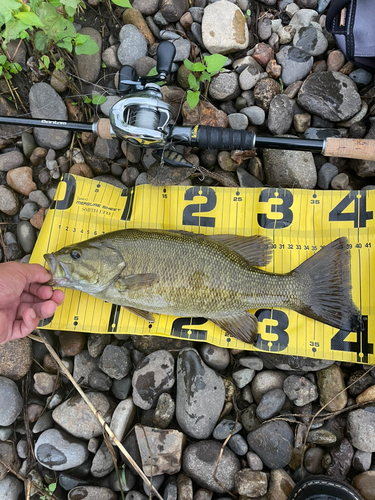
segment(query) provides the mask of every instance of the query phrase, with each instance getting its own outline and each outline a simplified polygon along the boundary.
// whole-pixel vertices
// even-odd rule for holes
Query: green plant
[[[12,63],[8,61],[5,55],[0,55],[0,76],[4,76],[5,80],[9,80],[12,78],[12,74],[16,74],[21,71],[21,66],[17,63]]]
[[[251,10],[249,9],[247,9],[246,13],[244,15],[245,19],[249,18],[251,15]]]
[[[57,486],[57,484],[58,483],[54,482],[50,484],[45,488],[47,494],[50,495],[52,495],[54,492]],[[45,495],[39,496],[40,500],[48,500],[48,497]]]
[[[184,60],[185,67],[192,72],[188,77],[189,89],[187,92],[187,102],[190,108],[194,109],[199,102],[200,92],[200,83],[205,81],[210,82],[212,77],[217,73],[222,70],[224,65],[228,57],[218,54],[203,57],[203,63],[201,62],[193,63],[187,59]]]
[[[93,95],[91,99],[87,96],[83,96],[84,98],[84,103],[87,104],[100,105],[106,102],[107,100],[107,98],[101,95]]]
[[[28,40],[33,32],[34,43],[37,50],[43,52],[54,44],[71,52],[74,45],[77,54],[91,54],[96,53],[99,49],[96,43],[90,36],[77,33],[72,22],[76,13],[84,8],[84,3],[80,0],[30,0],[27,4],[27,0],[0,0],[0,35],[5,46],[9,41],[20,38]]]

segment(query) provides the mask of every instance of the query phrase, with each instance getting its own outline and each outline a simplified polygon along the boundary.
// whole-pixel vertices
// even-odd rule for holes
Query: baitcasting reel
[[[172,107],[163,101],[160,87],[155,83],[165,80],[170,72],[175,53],[175,46],[170,41],[164,41],[159,44],[157,52],[157,76],[137,77],[134,68],[130,66],[123,66],[120,71],[118,88],[122,98],[110,109],[109,118],[100,118],[96,123],[86,123],[0,116],[0,123],[67,130],[92,132],[104,139],[120,138],[136,146],[154,148],[159,156],[163,156],[166,146],[176,144],[223,151],[242,150],[250,150],[256,147],[275,149],[310,151],[328,156],[350,158],[375,161],[375,141],[370,139],[350,139],[329,137],[323,140],[314,140],[278,137],[260,137],[250,130],[237,130],[219,127],[201,126],[187,127],[174,125],[172,119]],[[187,163],[186,160],[174,162],[170,159],[169,164],[176,166]]]

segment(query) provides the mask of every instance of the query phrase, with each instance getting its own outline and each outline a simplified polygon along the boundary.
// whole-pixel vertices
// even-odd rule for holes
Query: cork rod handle
[[[106,118],[101,118],[95,123],[95,127],[94,131],[100,138],[105,139],[111,139],[115,137],[116,137],[116,135],[112,133],[111,127],[110,120]]]
[[[375,140],[369,139],[356,139],[326,138],[326,145],[323,154],[326,156],[340,157],[358,159],[375,161]]]

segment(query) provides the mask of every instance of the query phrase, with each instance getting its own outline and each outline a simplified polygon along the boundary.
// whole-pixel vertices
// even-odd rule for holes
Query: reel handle
[[[156,68],[159,76],[163,79],[165,79],[171,71],[172,64],[176,53],[176,49],[173,43],[167,41],[163,41],[158,45],[157,52],[157,64]]]
[[[126,81],[136,81],[137,78],[135,69],[131,66],[129,65],[125,65],[120,68],[119,74],[118,91],[121,93],[127,93],[131,91],[133,86],[129,84],[123,83]]]

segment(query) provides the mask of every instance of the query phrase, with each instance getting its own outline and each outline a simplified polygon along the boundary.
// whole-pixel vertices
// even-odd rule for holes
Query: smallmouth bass
[[[350,254],[346,247],[347,239],[343,237],[333,241],[289,273],[283,274],[270,273],[258,268],[267,265],[271,260],[271,240],[263,236],[244,237],[233,235],[217,235],[207,236],[184,232],[140,229],[126,229],[108,233],[79,243],[67,246],[56,252],[44,255],[53,275],[50,285],[75,289],[114,304],[120,305],[148,321],[154,322],[153,313],[185,317],[203,317],[210,320],[237,339],[249,343],[255,342],[258,329],[257,318],[247,310],[262,308],[283,307],[290,308],[308,317],[337,328],[344,328],[350,331],[353,320],[360,314],[351,297]]]

